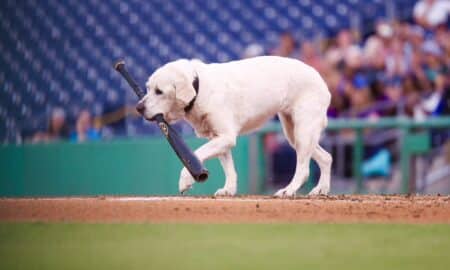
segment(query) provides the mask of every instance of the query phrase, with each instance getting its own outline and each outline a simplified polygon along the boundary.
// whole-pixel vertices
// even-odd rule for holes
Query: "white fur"
[[[209,141],[194,152],[202,162],[211,158],[218,157],[224,170],[226,178],[224,187],[217,191],[215,195],[236,195],[237,176],[234,166],[231,150],[235,145],[237,136],[255,130],[276,114],[278,114],[287,139],[297,154],[297,164],[295,174],[289,185],[274,194],[279,197],[293,196],[306,180],[309,174],[309,164],[311,157],[318,163],[321,173],[318,184],[309,194],[328,194],[330,187],[330,172],[332,157],[319,144],[320,135],[327,123],[326,113],[331,97],[326,84],[316,70],[298,60],[273,56],[265,56],[219,64],[206,64],[196,60],[180,60],[168,63],[154,72],[147,81],[147,94],[141,101],[145,106],[144,116],[148,119],[159,113],[163,113],[165,118],[171,122],[184,118],[192,125],[198,136],[208,138]],[[181,173],[179,183],[180,193],[187,190],[193,185],[194,180],[184,167]],[[192,110],[187,115],[183,110],[196,95],[192,83],[195,76],[199,77],[199,92]],[[155,89],[160,89],[164,94],[157,95]]]

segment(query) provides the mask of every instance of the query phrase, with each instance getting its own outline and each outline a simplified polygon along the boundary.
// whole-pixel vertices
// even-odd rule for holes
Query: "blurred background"
[[[299,59],[316,68],[327,82],[332,94],[332,101],[328,113],[330,124],[320,143],[333,155],[332,193],[450,193],[450,75],[450,40],[449,23],[450,1],[442,0],[348,0],[210,1],[152,0],[148,1],[52,0],[3,0],[0,5],[0,167],[0,196],[98,195],[103,194],[176,194],[180,164],[154,124],[142,120],[135,112],[136,96],[111,66],[118,59],[124,59],[131,73],[142,86],[155,69],[167,62],[181,58],[197,58],[207,62],[223,62],[262,55],[277,55]],[[239,176],[239,193],[269,193],[288,183],[294,172],[295,154],[282,136],[279,121],[275,118],[260,131],[240,139],[234,153]],[[223,174],[217,162],[208,162],[213,177],[205,184],[198,184],[191,194],[211,194],[223,184]],[[205,141],[194,138],[192,129],[186,123],[177,123],[176,127],[193,148]],[[317,182],[319,171],[313,162],[310,180],[301,191],[306,192]]]

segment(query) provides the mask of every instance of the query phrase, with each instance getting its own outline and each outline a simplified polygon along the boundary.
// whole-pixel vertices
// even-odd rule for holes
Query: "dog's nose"
[[[136,110],[141,114],[143,114],[145,110],[145,106],[144,102],[140,102],[142,101],[138,102],[137,107],[136,105]]]

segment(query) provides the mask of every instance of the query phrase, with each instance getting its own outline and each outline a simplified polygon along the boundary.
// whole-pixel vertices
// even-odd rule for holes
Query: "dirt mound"
[[[340,195],[338,196],[301,197],[293,199],[275,199],[270,197],[256,196],[247,196],[232,198],[191,197],[102,197],[80,198],[38,198],[16,199],[0,199],[0,221],[83,222],[157,222],[225,223],[317,222],[342,223],[356,222],[379,223],[450,223],[450,196],[396,196],[356,195],[348,196]]]

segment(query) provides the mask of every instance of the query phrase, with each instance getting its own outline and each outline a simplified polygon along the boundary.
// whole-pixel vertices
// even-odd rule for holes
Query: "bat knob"
[[[117,70],[118,70],[125,65],[125,64],[124,60],[118,60],[114,65],[114,69]]]

